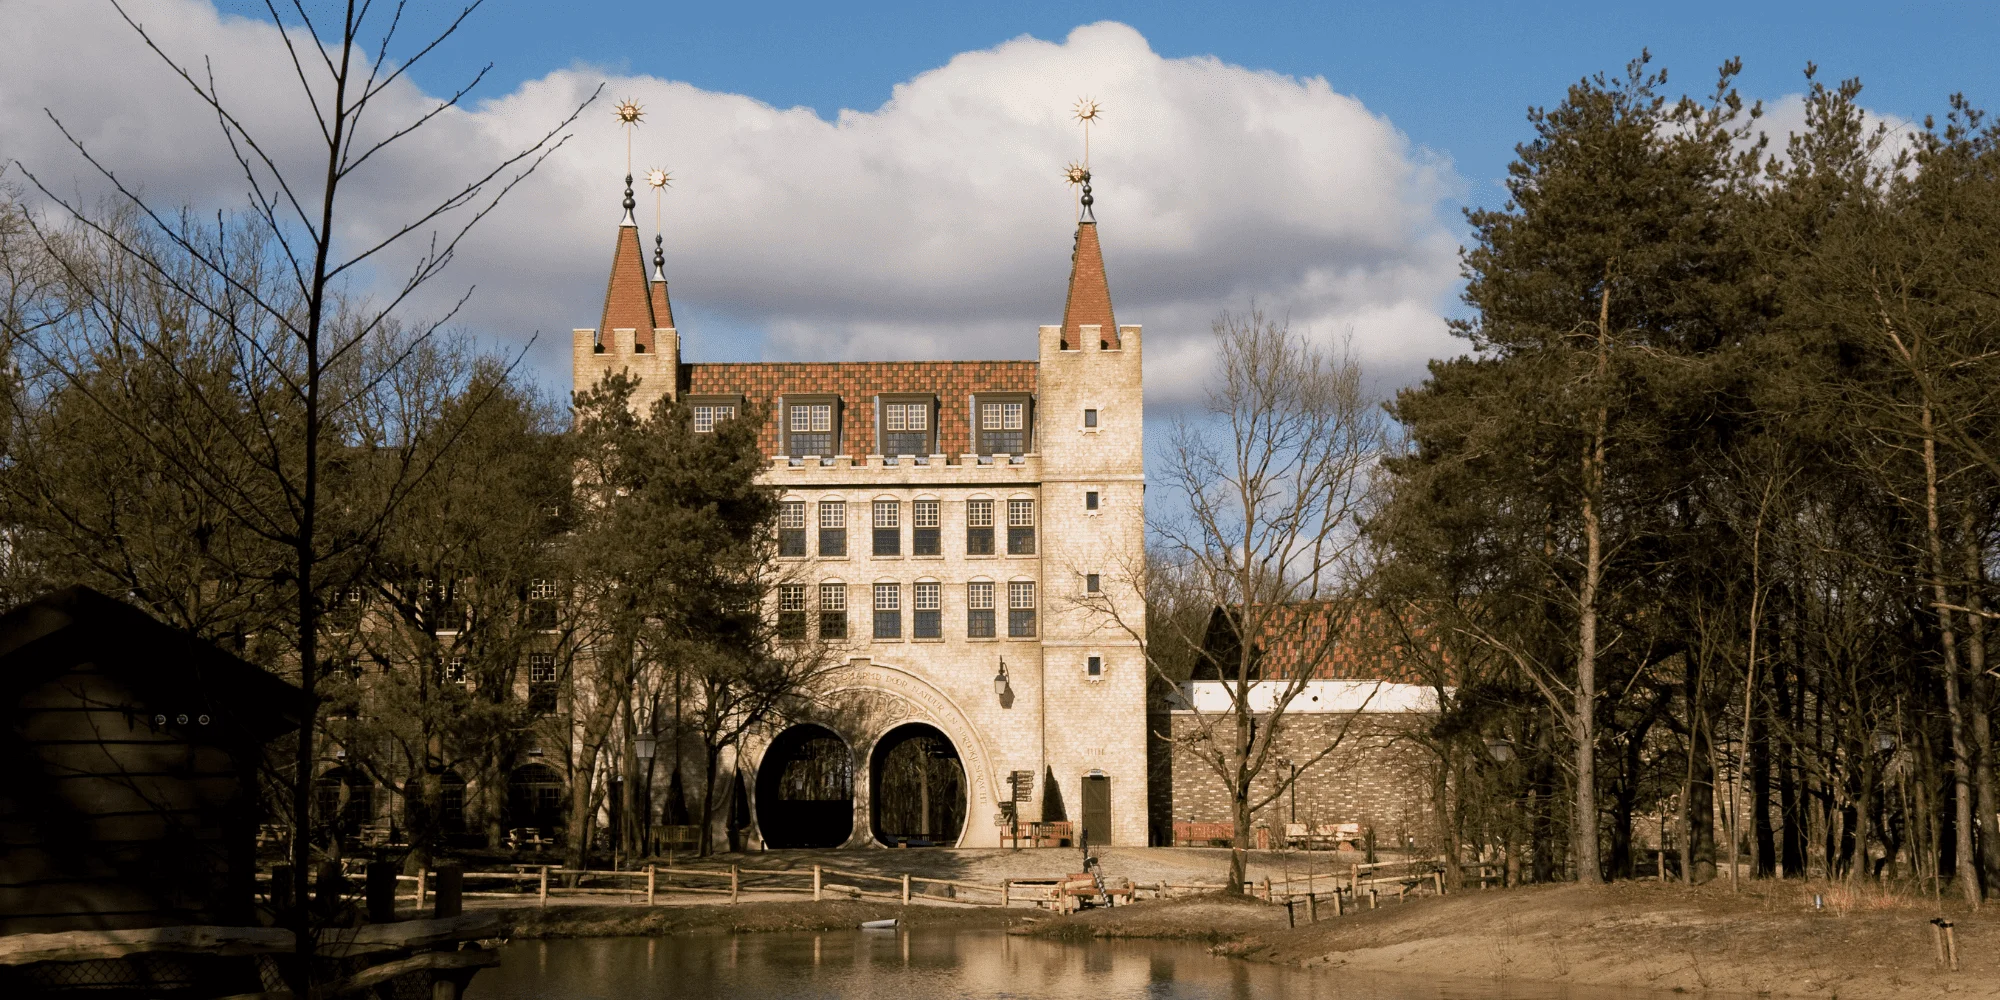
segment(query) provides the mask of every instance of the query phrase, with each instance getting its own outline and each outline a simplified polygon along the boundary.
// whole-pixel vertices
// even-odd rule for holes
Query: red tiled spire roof
[[[654,301],[645,270],[645,264],[636,225],[627,223],[620,226],[608,283],[603,315],[599,329],[600,342],[610,344],[612,330],[629,328],[636,329],[636,342],[653,351]]]
[[[661,237],[656,236],[653,277],[650,283],[650,299],[655,325],[661,328],[674,328],[675,324],[673,320],[667,282],[664,273],[664,258]]]
[[[1080,326],[1094,324],[1100,326],[1100,340],[1110,348],[1119,348],[1119,339],[1095,223],[1087,218],[1079,223],[1076,236],[1072,270],[1062,325],[1062,348],[1081,349]]]

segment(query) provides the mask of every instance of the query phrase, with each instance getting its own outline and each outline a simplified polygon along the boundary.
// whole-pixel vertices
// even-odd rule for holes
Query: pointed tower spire
[[[662,204],[664,189],[670,185],[671,175],[664,168],[654,167],[646,172],[646,181],[655,193],[656,223],[656,233],[652,275],[649,291],[649,298],[656,325],[665,328],[675,327],[672,315],[667,281],[664,271]]]
[[[1119,349],[1120,343],[1093,212],[1094,199],[1089,166],[1089,127],[1101,119],[1104,110],[1095,101],[1086,98],[1077,102],[1075,116],[1084,128],[1084,161],[1070,164],[1065,173],[1068,182],[1080,188],[1079,218],[1072,260],[1072,267],[1061,332],[1061,347],[1065,350],[1082,350],[1082,326],[1098,326],[1099,349]]]
[[[628,175],[625,197],[625,220],[618,229],[602,318],[598,329],[602,343],[610,344],[615,330],[630,329],[634,331],[635,349],[642,352],[653,350],[653,331],[656,325],[652,297],[645,269],[645,261],[636,225],[632,218],[633,198]]]

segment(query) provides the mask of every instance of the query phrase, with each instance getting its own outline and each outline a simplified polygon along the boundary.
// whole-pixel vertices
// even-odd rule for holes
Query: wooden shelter
[[[0,615],[0,934],[107,931],[187,925],[255,925],[255,838],[261,815],[258,774],[268,742],[298,728],[309,707],[304,691],[233,655],[88,587],[58,591]]]

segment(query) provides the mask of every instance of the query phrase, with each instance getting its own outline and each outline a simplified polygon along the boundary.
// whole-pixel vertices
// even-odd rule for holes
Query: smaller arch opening
[[[545,838],[559,834],[565,818],[565,786],[560,774],[551,767],[541,764],[529,764],[515,769],[508,778],[508,826],[513,829],[533,830]]]
[[[853,833],[853,753],[843,739],[825,727],[809,724],[795,725],[778,735],[764,755],[757,772],[756,802],[758,825],[765,844],[774,848],[828,848],[842,846]]]
[[[871,819],[877,841],[892,846],[948,846],[957,843],[966,821],[967,805],[965,772],[956,747],[942,732],[928,724],[910,723],[894,728],[878,741],[871,755]]]

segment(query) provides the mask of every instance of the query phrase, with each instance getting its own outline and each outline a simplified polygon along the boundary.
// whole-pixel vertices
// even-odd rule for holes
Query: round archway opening
[[[756,802],[759,827],[765,844],[774,848],[828,848],[842,846],[853,833],[853,754],[845,741],[825,727],[807,724],[792,727],[779,734],[764,755],[758,770]]]
[[[892,846],[950,846],[958,841],[967,817],[966,776],[957,749],[942,732],[926,724],[912,723],[895,728],[878,740],[871,756],[871,812],[874,835],[879,842]]]

